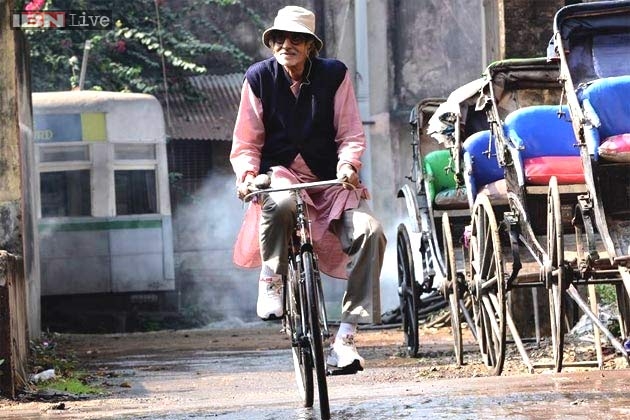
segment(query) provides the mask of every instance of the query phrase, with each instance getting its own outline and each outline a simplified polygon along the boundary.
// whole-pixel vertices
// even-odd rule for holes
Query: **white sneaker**
[[[341,337],[336,337],[331,347],[327,360],[328,365],[340,368],[344,368],[354,364],[357,370],[363,370],[364,364],[364,360],[358,353],[354,341],[354,335],[345,335]]]
[[[266,277],[259,280],[259,289],[257,303],[257,315],[264,320],[280,319],[283,315],[283,282],[281,277]]]

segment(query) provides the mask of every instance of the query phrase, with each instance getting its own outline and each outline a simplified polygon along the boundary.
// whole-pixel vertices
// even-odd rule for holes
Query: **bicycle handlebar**
[[[335,179],[336,180],[314,181],[316,182],[301,183],[293,184],[282,187],[270,188],[260,188],[254,185],[251,185],[249,193],[243,197],[243,201],[247,202],[254,196],[258,195],[262,193],[279,192],[281,191],[300,190],[317,187],[326,186],[338,185],[342,185],[347,188],[356,189],[355,186],[343,180]]]

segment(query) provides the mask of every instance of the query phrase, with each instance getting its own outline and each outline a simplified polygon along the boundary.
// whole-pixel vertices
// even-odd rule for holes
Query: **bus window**
[[[155,170],[114,170],[115,184],[116,210],[116,215],[149,214],[153,214],[157,213],[156,187]]]
[[[117,160],[149,160],[156,161],[156,156],[155,145],[151,144],[115,144],[114,147],[114,158]]]
[[[71,170],[73,171],[43,172],[40,175],[41,213],[42,217],[58,217],[91,216],[90,175],[90,170]]]
[[[90,160],[88,145],[76,145],[70,146],[66,145],[62,146],[55,146],[47,145],[44,147],[39,147],[40,161],[42,163],[63,162],[70,161],[79,161],[86,162]]]

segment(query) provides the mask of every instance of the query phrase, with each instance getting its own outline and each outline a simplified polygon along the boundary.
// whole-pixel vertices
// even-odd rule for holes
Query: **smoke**
[[[387,224],[383,224],[385,230],[385,234],[388,241],[384,257],[380,280],[380,288],[381,312],[384,313],[394,309],[399,306],[397,264],[396,245],[397,223],[391,225]]]
[[[241,201],[236,198],[234,175],[214,172],[195,193],[191,203],[176,207],[173,218],[176,273],[183,296],[183,301],[199,306],[211,314],[214,326],[233,326],[257,321],[255,310],[257,295],[258,269],[241,269],[232,262],[232,250],[246,210]],[[389,224],[385,222],[399,219],[395,216],[382,219],[388,241],[380,282],[380,295],[381,313],[398,307],[396,249],[396,229],[399,223]],[[345,291],[346,282],[323,275],[324,292],[329,318],[334,321],[339,319],[342,298]]]
[[[236,195],[233,175],[223,174],[217,172],[213,173],[193,195],[189,204],[179,206],[175,209],[173,217],[176,275],[182,295],[183,305],[197,306],[210,314],[213,320],[222,321],[232,319],[236,322],[255,320],[255,308],[257,293],[257,270],[240,269],[232,263],[232,249],[246,209]]]

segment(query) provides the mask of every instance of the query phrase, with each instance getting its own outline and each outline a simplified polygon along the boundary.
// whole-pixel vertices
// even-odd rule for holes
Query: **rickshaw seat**
[[[447,170],[451,163],[451,154],[448,149],[433,151],[424,156],[423,161],[425,171],[428,183],[428,193],[430,199],[438,209],[450,209],[467,208],[468,204],[466,200],[463,200],[459,197],[465,197],[465,193],[459,194],[453,172]]]
[[[495,145],[489,130],[484,130],[473,134],[466,139],[462,145],[464,157],[464,177],[468,195],[469,205],[472,206],[478,193],[484,193],[488,195],[491,201],[495,204],[503,204],[507,203],[506,189],[503,170],[498,163],[496,156]],[[490,147],[490,154],[488,155],[488,147]]]
[[[504,126],[505,134],[510,138],[518,152],[513,158],[521,183],[525,185],[548,185],[550,178],[555,175],[559,184],[584,184],[584,173],[575,137],[571,123],[564,117],[569,115],[568,107],[564,106],[561,110],[564,116],[558,116],[559,107],[555,105],[536,105],[520,108],[510,113],[505,119]]]
[[[630,133],[630,92],[630,75],[609,77],[596,80],[578,93],[586,118],[590,120],[593,126],[592,130],[585,128],[585,136],[589,152],[597,159],[598,155],[597,149],[605,139],[617,135]]]

